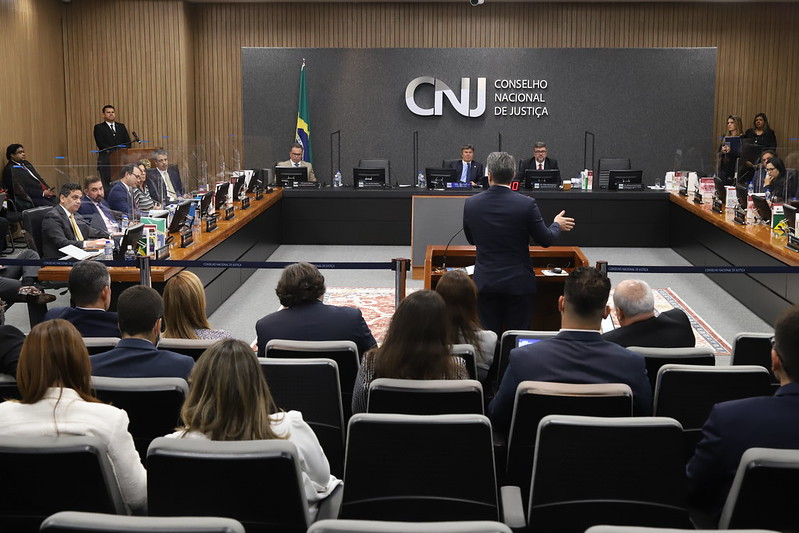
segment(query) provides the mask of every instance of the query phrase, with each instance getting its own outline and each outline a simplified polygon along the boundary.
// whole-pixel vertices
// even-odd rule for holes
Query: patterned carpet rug
[[[378,342],[382,342],[394,309],[394,300],[393,289],[385,288],[360,288],[332,287],[327,289],[324,302],[333,305],[358,307],[361,311],[375,338]],[[682,309],[688,316],[693,327],[696,338],[696,346],[710,346],[716,354],[729,356],[731,352],[730,345],[720,336],[669,288],[663,289],[653,289],[656,309],[661,312],[674,308]],[[615,325],[619,326],[614,312],[612,316]]]

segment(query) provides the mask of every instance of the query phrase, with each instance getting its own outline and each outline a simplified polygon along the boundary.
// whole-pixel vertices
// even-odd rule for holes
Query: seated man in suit
[[[323,304],[321,300],[326,290],[324,277],[315,266],[308,263],[295,263],[285,268],[277,285],[276,292],[280,302],[285,308],[261,318],[256,324],[258,356],[263,358],[267,342],[273,339],[316,341],[349,340],[355,343],[361,355],[377,344],[359,309],[351,307],[341,307]]]
[[[510,425],[517,387],[521,382],[529,380],[581,384],[612,383],[624,383],[631,387],[633,394],[633,411],[636,416],[650,415],[652,411],[652,392],[647,375],[644,357],[616,344],[603,340],[599,332],[601,322],[610,312],[607,302],[610,290],[610,280],[592,267],[578,267],[571,272],[565,282],[563,295],[559,297],[558,306],[562,319],[560,332],[554,337],[511,350],[508,366],[495,397],[489,406],[488,414],[495,426],[507,431]]]
[[[276,166],[281,167],[281,166],[306,167],[309,181],[316,181],[316,179],[312,165],[307,161],[303,161],[304,149],[300,143],[296,143],[292,145],[290,152],[290,159],[286,161],[278,162]]]
[[[12,144],[7,147],[6,156],[8,162],[3,169],[3,186],[9,193],[9,197],[16,202],[19,211],[39,206],[55,206],[55,194],[52,189],[36,170],[30,162],[26,160],[24,147],[20,144]]]
[[[558,170],[558,165],[557,160],[547,157],[547,145],[543,142],[539,141],[534,144],[534,156],[529,159],[525,159],[520,162],[519,171],[520,177],[524,175],[525,170],[529,169],[536,170]]]
[[[450,164],[450,168],[455,168],[460,176],[460,181],[464,183],[469,183],[474,187],[482,187],[487,188],[487,179],[484,175],[484,168],[482,164],[474,160],[474,149],[472,145],[464,145],[461,149],[461,160]]]
[[[163,206],[179,201],[184,194],[184,190],[177,165],[170,165],[167,151],[163,149],[158,149],[153,152],[156,168],[151,168],[146,171],[146,186],[150,196],[154,201]]]
[[[112,210],[104,198],[104,190],[101,177],[94,175],[87,177],[84,181],[84,191],[85,195],[82,199],[78,212],[88,220],[91,226],[99,230],[111,233],[115,233],[119,231],[119,224],[118,220],[121,213]]]
[[[753,447],[787,449],[799,449],[799,306],[793,306],[782,313],[776,322],[771,353],[771,363],[773,374],[780,380],[780,387],[772,397],[756,397],[719,403],[714,406],[702,429],[703,436],[686,468],[690,501],[697,509],[708,512],[714,519],[718,519],[736,473],[741,457],[746,450]]]
[[[162,298],[154,289],[139,285],[127,289],[120,294],[117,304],[118,308],[119,328],[122,334],[122,339],[113,350],[91,356],[92,374],[97,376],[120,377],[176,377],[187,379],[195,361],[188,356],[165,350],[159,350],[156,346],[160,336],[164,307]]]
[[[73,245],[79,248],[103,248],[105,241],[109,236],[108,232],[89,226],[77,212],[81,205],[82,193],[79,185],[74,183],[67,183],[61,187],[59,198],[60,203],[44,216],[42,223],[42,257],[47,258],[59,258],[63,256],[59,249],[68,245]]]
[[[621,327],[603,334],[604,339],[625,347],[634,346],[671,348],[695,346],[695,337],[689,320],[684,311],[675,308],[655,316],[654,297],[650,286],[643,280],[625,280],[618,284],[614,292],[613,298],[617,316]]]
[[[136,201],[133,190],[138,187],[144,177],[142,170],[135,164],[131,163],[122,167],[119,174],[120,178],[118,182],[113,185],[108,196],[108,204],[112,209],[120,212],[127,216],[131,219],[135,219],[139,210]]]
[[[111,279],[106,265],[100,262],[87,260],[75,263],[70,271],[68,283],[73,307],[62,307],[49,310],[45,316],[46,320],[60,318],[71,322],[83,337],[120,337],[117,313],[108,311],[111,303]]]

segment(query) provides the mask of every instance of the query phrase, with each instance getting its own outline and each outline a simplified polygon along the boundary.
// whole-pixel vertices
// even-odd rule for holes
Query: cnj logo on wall
[[[461,78],[460,99],[456,96],[455,92],[441,80],[428,76],[414,78],[407,86],[405,92],[405,100],[407,108],[413,113],[420,116],[441,116],[443,112],[443,102],[445,97],[459,114],[466,117],[478,117],[483,115],[486,109],[486,78],[477,78],[476,106],[470,109],[471,78]],[[425,108],[417,104],[416,97],[417,89],[425,85],[432,85],[434,90],[433,107]]]

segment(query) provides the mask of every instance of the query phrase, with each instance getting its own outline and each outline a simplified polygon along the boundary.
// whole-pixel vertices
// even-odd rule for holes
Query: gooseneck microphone
[[[444,253],[443,253],[441,270],[446,270],[446,265],[448,249],[455,237],[459,234],[464,231],[463,227],[461,227],[449,240],[445,247]]]

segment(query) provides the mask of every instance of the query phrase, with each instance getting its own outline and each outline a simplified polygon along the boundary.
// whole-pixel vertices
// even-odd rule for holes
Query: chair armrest
[[[526,524],[520,487],[516,486],[503,486],[499,488],[502,506],[502,519],[503,523],[515,531],[521,531],[526,528]]]
[[[337,519],[339,514],[341,505],[343,500],[343,484],[339,484],[326,498],[319,502],[316,519],[315,521],[329,519]]]

